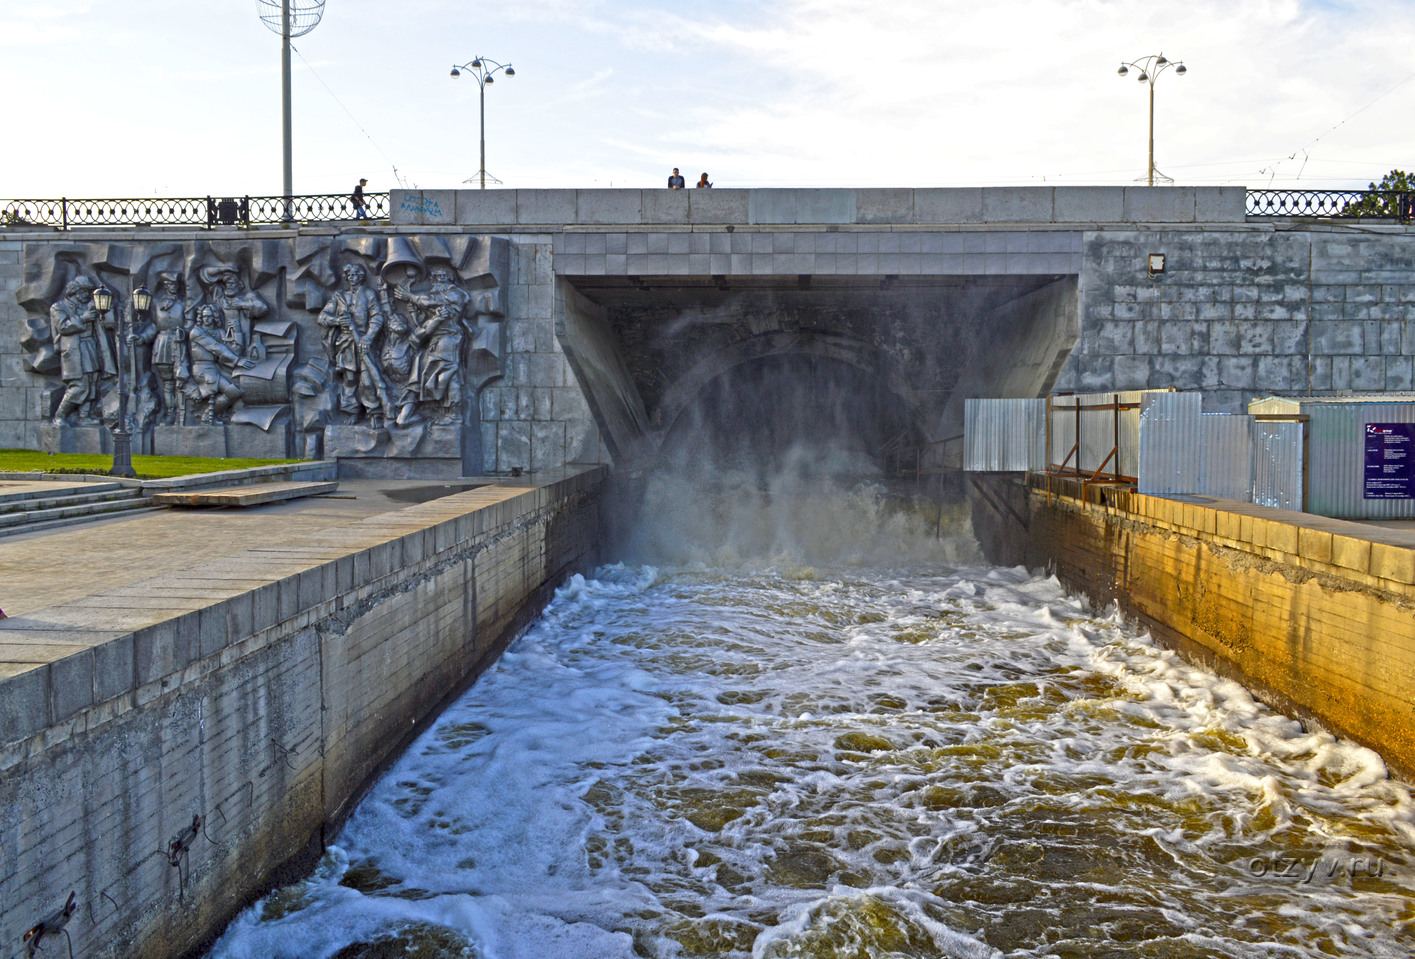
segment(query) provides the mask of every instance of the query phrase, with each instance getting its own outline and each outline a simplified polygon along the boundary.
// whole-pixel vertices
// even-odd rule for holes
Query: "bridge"
[[[702,398],[764,390],[757,408],[780,408],[769,371],[795,370],[870,399],[860,416],[881,439],[949,458],[966,396],[1034,396],[1056,391],[1174,387],[1205,392],[1205,409],[1236,412],[1253,394],[1413,388],[1415,260],[1400,198],[1384,198],[1358,226],[1338,214],[1357,206],[1359,194],[1272,194],[1229,187],[1020,187],[931,189],[392,191],[386,222],[348,221],[326,204],[300,224],[41,228],[21,225],[0,231],[0,286],[17,297],[1,306],[0,445],[34,447],[61,442],[43,431],[53,409],[56,374],[36,365],[35,344],[62,275],[87,269],[121,292],[163,266],[232,262],[287,326],[293,368],[321,352],[317,308],[339,284],[334,263],[358,258],[376,278],[394,245],[410,242],[463,258],[471,286],[498,290],[482,368],[458,428],[409,450],[326,432],[323,447],[349,474],[376,475],[394,460],[446,475],[552,469],[571,463],[649,464],[672,448],[680,425],[703,415]],[[279,454],[315,446],[297,425],[277,417],[270,429],[235,423],[206,445],[237,455]],[[487,239],[475,265],[463,257],[472,236]],[[291,399],[276,392],[264,400],[274,409]]]

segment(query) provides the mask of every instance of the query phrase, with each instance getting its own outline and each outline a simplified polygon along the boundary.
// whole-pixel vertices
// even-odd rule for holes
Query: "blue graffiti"
[[[415,196],[406,196],[402,199],[400,207],[403,212],[414,214],[420,214],[437,217],[442,217],[440,205],[437,201],[419,195]]]

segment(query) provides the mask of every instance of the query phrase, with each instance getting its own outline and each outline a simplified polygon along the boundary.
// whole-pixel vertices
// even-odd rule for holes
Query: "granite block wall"
[[[581,390],[554,332],[554,278],[551,236],[517,235],[513,237],[512,276],[507,301],[507,354],[503,376],[483,389],[481,409],[485,466],[488,472],[505,473],[517,468],[527,471],[554,469],[569,464],[602,464],[610,461]]]
[[[1086,234],[1080,277],[1081,339],[1057,383],[1057,390],[1082,391],[1174,387],[1205,392],[1205,411],[1240,412],[1251,397],[1280,393],[1300,394],[1411,390],[1415,354],[1415,238],[1401,230],[1375,231],[1250,229],[1241,231],[1099,231]],[[1151,276],[1147,258],[1156,252],[1165,254],[1165,272]]]

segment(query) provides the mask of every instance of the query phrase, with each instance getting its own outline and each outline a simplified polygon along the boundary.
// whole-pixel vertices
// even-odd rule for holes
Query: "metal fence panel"
[[[1252,434],[1253,419],[1249,415],[1212,413],[1201,415],[1200,428],[1203,448],[1200,460],[1200,494],[1247,502],[1251,500],[1253,487],[1252,452],[1253,443]]]
[[[1310,416],[1307,503],[1308,511],[1315,514],[1346,519],[1415,519],[1415,499],[1364,499],[1365,426],[1370,423],[1415,423],[1415,403],[1330,403],[1314,402],[1304,410]]]
[[[1196,393],[1150,392],[1143,396],[1140,410],[1138,492],[1153,495],[1192,493],[1199,492],[1202,442],[1200,423],[1202,408],[1202,394]]]
[[[1039,470],[1044,464],[1045,423],[1045,400],[1037,398],[980,398],[965,400],[964,470],[994,472]]]
[[[1302,422],[1254,422],[1253,427],[1252,461],[1253,465],[1253,491],[1252,500],[1255,504],[1289,510],[1302,511],[1303,507],[1305,428]]]

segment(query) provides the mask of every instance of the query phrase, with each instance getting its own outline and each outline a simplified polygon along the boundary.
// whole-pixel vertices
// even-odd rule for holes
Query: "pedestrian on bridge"
[[[356,218],[361,219],[368,219],[364,194],[364,187],[368,182],[366,178],[361,178],[352,193],[351,199],[355,209]]]
[[[684,189],[686,185],[684,179],[681,175],[678,168],[673,168],[672,173],[668,179],[667,186],[670,189]]]
[[[695,185],[696,188],[710,188],[714,185],[708,180],[708,172],[703,172],[700,177],[700,179]]]

